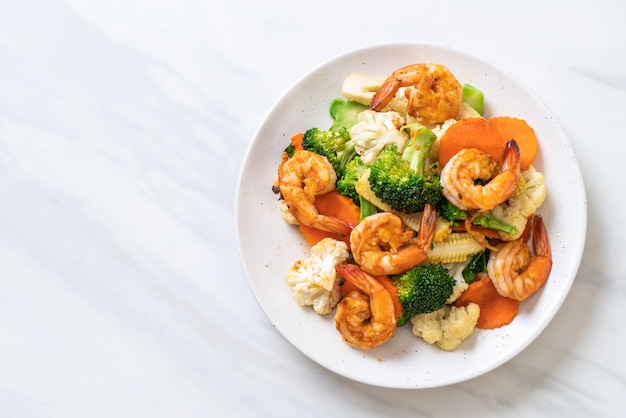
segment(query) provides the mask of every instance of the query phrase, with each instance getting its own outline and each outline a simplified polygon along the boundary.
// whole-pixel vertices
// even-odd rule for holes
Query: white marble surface
[[[626,298],[626,268],[620,262],[625,220],[614,212],[626,203],[619,181],[624,175],[626,92],[626,3],[617,0],[500,2],[422,1],[374,2],[370,1],[112,0],[3,0],[0,4],[0,417],[402,416],[568,416],[618,416],[626,406],[626,331],[622,320]],[[353,382],[321,368],[292,347],[269,323],[251,294],[238,260],[233,211],[237,178],[246,148],[270,106],[299,78],[324,61],[355,48],[395,41],[431,42],[467,51],[508,70],[539,94],[563,126],[578,157],[587,188],[589,219],[585,254],[571,293],[555,319],[533,344],[508,363],[476,379],[448,387],[415,391],[383,389]]]

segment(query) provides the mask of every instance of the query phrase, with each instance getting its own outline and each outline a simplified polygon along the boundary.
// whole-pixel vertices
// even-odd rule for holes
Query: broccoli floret
[[[356,192],[356,186],[357,182],[367,169],[367,166],[362,161],[361,157],[357,155],[357,156],[347,163],[344,170],[343,176],[337,181],[336,188],[342,195],[349,197],[360,207],[360,219],[362,219],[377,212],[377,207]]]
[[[326,157],[335,169],[338,178],[342,177],[346,164],[357,155],[354,142],[351,140],[348,130],[344,128],[333,130],[324,131],[317,128],[311,128],[304,133],[302,144],[304,149],[321,155]]]
[[[343,128],[347,129],[348,131],[358,122],[358,114],[369,107],[355,101],[345,100],[337,98],[330,104],[330,114],[334,121],[333,125],[330,128],[330,130],[337,130]]]
[[[463,221],[467,219],[468,215],[467,211],[462,210],[456,206],[446,199],[442,199],[436,208],[437,212],[441,218],[447,220],[450,224],[454,226],[458,225],[458,221]]]
[[[448,299],[452,294],[456,282],[447,269],[440,263],[438,264],[422,264],[415,267],[402,274],[389,276],[397,288],[399,300],[403,308],[402,313],[397,322],[397,326],[402,326],[408,322],[414,315],[432,312],[437,310],[443,307]]]
[[[359,196],[356,190],[356,183],[366,170],[367,166],[362,161],[361,157],[357,155],[346,164],[342,176],[337,180],[336,189],[342,194],[353,199],[357,205],[359,203]]]
[[[472,224],[475,225],[480,226],[509,234],[517,234],[517,229],[516,227],[500,221],[495,218],[490,212],[485,213],[485,214],[477,216],[472,220]],[[446,199],[442,199],[437,207],[438,214],[443,218],[449,221],[451,225],[457,225],[459,221],[464,221],[468,219],[469,215],[467,211],[459,209]]]
[[[443,196],[439,176],[433,173],[428,173],[425,167],[428,156],[436,137],[427,127],[413,123],[402,128],[409,131],[409,139],[401,155],[395,145],[391,145],[381,151],[378,157],[371,165],[369,180],[370,186],[375,195],[395,210],[406,213],[421,212],[426,204],[437,205]]]

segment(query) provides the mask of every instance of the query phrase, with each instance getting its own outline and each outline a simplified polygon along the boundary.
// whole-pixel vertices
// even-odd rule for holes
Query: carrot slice
[[[303,133],[299,133],[294,135],[290,138],[291,143],[296,151],[299,150],[303,150],[303,146],[302,143],[304,134]]]
[[[374,276],[388,291],[392,298],[396,320],[399,318],[402,312],[403,308],[399,300],[397,292],[397,288],[388,276],[384,275],[385,276]],[[341,294],[342,298],[347,296],[351,292],[355,290],[360,291],[353,283],[348,280],[344,280],[341,286]]]
[[[522,171],[528,169],[535,157],[538,147],[538,140],[533,129],[525,120],[506,116],[491,118],[490,120],[505,142],[511,139],[515,140],[520,150],[520,167]]]
[[[455,303],[456,306],[465,306],[472,302],[478,304],[480,308],[480,315],[476,327],[482,329],[494,329],[511,323],[519,311],[519,301],[499,295],[490,278],[484,274],[481,278],[471,283],[467,289],[460,296]]]
[[[505,144],[502,136],[494,124],[490,120],[482,118],[466,118],[458,121],[447,129],[447,130],[440,140],[439,157],[439,162],[442,167],[456,154],[461,150],[467,148],[476,148],[490,155],[494,161],[499,161]]]
[[[450,127],[440,140],[439,162],[442,167],[460,150],[466,148],[476,148],[489,154],[494,161],[500,161],[505,143],[511,139],[515,140],[520,150],[520,167],[522,171],[527,170],[535,158],[538,148],[538,139],[533,129],[525,120],[506,116],[501,116],[489,119],[477,118],[469,118],[460,120]]]
[[[358,224],[360,217],[360,209],[351,198],[344,196],[334,189],[333,191],[317,197],[314,203],[320,214],[327,216],[338,218],[351,225]],[[301,224],[299,228],[307,242],[312,246],[324,238],[329,237],[343,241],[349,246],[349,236],[343,236],[330,232],[320,230]]]

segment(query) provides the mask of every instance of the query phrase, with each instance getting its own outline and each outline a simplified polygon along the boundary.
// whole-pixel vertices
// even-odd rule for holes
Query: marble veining
[[[625,150],[622,119],[626,111],[626,4],[616,0],[503,3],[497,2],[352,1],[334,2],[155,0],[4,0],[0,5],[0,417],[21,417],[394,416],[620,417],[626,405],[626,332],[620,322],[626,297],[626,269],[620,260],[625,220],[614,212],[626,203],[619,187]],[[408,41],[433,43],[463,50],[507,70],[538,94],[563,126],[583,172],[589,213],[585,251],[573,289],[551,324],[529,347],[503,366],[470,381],[441,388],[413,391],[377,388],[345,379],[309,360],[278,333],[257,305],[240,266],[235,234],[234,204],[238,173],[248,145],[272,105],[291,85],[319,64],[353,49],[375,44]]]

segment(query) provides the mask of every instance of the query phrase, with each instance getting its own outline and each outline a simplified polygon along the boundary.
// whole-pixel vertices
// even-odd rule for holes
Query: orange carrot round
[[[528,169],[535,157],[538,147],[538,140],[534,131],[525,120],[504,116],[489,119],[505,142],[511,139],[515,140],[520,150],[520,167],[522,171]]]
[[[476,327],[482,329],[494,329],[511,323],[519,311],[519,301],[499,295],[496,290],[490,278],[483,273],[482,277],[471,283],[467,289],[462,294],[455,303],[456,306],[465,306],[472,302],[477,304],[480,308],[480,315]]]
[[[536,155],[538,147],[538,139],[533,129],[525,120],[506,116],[501,116],[489,119],[477,118],[461,119],[449,128],[440,140],[439,162],[442,167],[460,150],[466,148],[476,148],[489,154],[494,161],[500,161],[504,147],[507,141],[514,139],[520,150],[520,167],[522,171],[528,169]]]
[[[358,224],[360,217],[360,209],[351,198],[348,198],[335,190],[323,195],[317,196],[314,203],[320,214],[337,218],[342,220],[350,225],[354,225]],[[304,225],[300,225],[299,229],[308,243],[312,246],[324,238],[329,237],[343,241],[349,246],[349,236],[342,236],[329,232],[320,230]]]
[[[456,154],[461,150],[467,148],[476,148],[490,155],[494,161],[499,161],[505,144],[502,136],[490,120],[482,118],[467,118],[460,120],[448,128],[440,140],[439,157],[439,162],[442,167]]]

